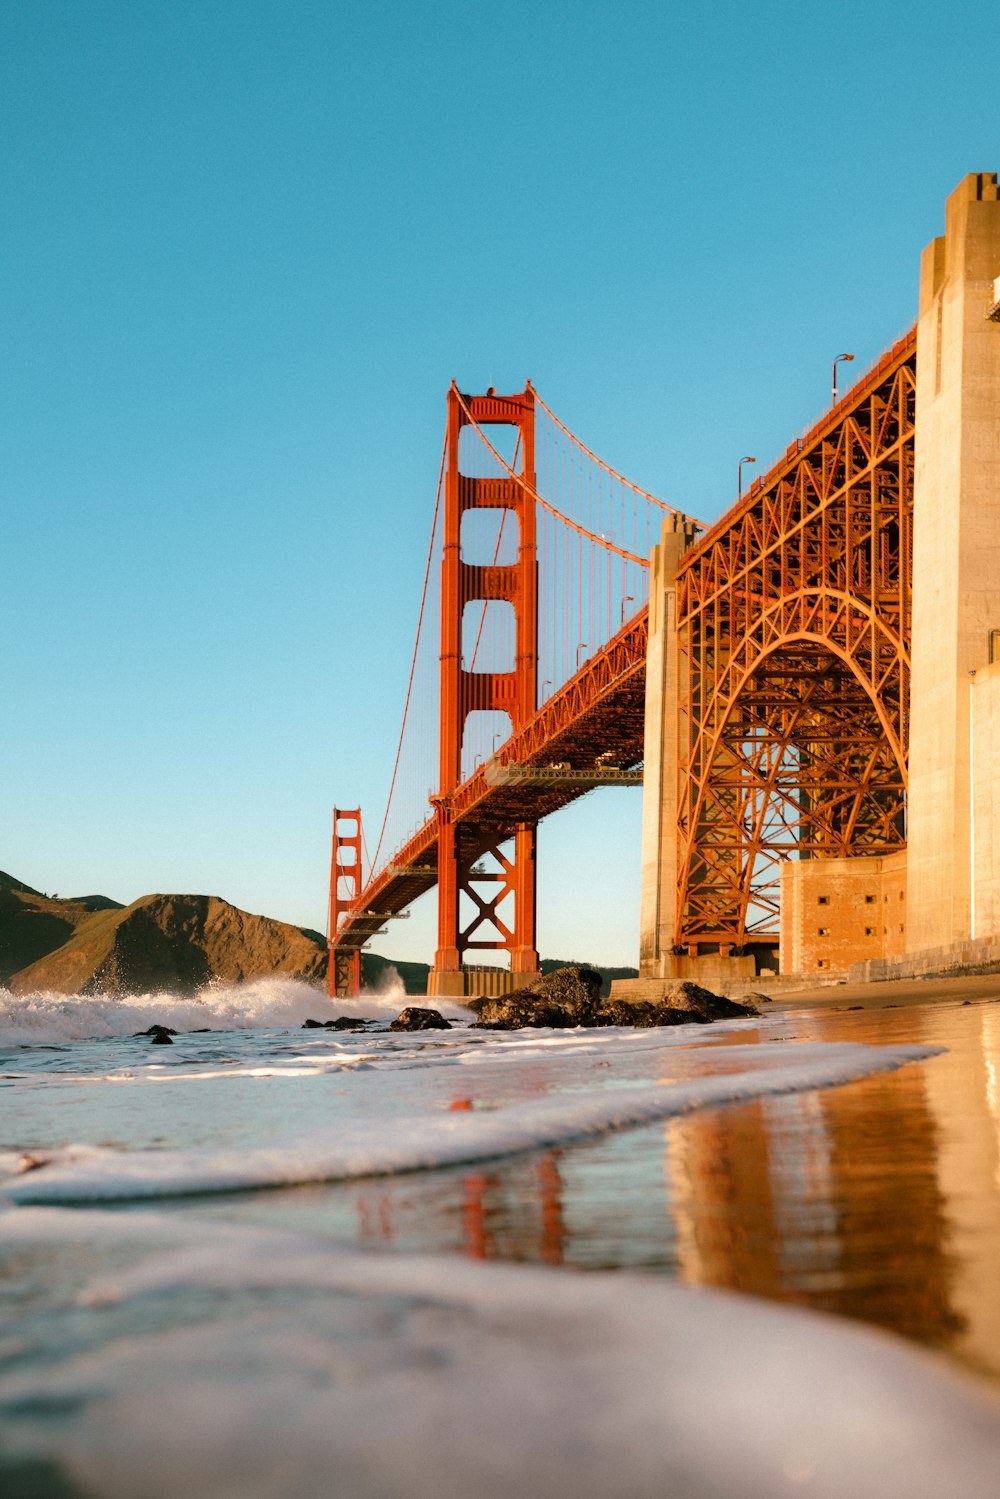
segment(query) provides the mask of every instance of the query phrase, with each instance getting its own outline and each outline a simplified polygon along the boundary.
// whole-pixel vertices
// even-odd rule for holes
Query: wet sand
[[[786,991],[772,1002],[777,1005],[800,1007],[804,1005],[836,1008],[845,1004],[860,1005],[869,1010],[893,1006],[954,1001],[1000,999],[1000,974],[942,978],[911,978],[872,983],[839,983],[812,987],[805,981],[800,989]]]
[[[885,1044],[902,1040],[943,1047],[943,1055],[889,1074],[810,1096],[799,1129],[767,1119],[760,1105],[723,1122],[714,1149],[704,1138],[688,1140],[689,1149],[713,1157],[705,1178],[715,1205],[702,1204],[689,1278],[808,1305],[883,1326],[939,1351],[1000,1383],[1000,1006],[1000,975],[840,986],[786,997],[769,1006],[796,1040],[838,1040]],[[758,1192],[744,1196],[750,1158],[757,1153],[768,1164]]]
[[[942,1055],[892,1073],[793,1099],[718,1111],[712,1119],[684,1121],[673,1127],[676,1151],[692,1189],[686,1193],[686,1247],[678,1266],[681,1279],[798,1303],[885,1327],[939,1351],[1000,1384],[1000,996],[1000,975],[835,986],[784,997],[766,1007],[790,1040],[858,1041],[876,1045],[904,1041],[942,1047]]]
[[[195,1040],[213,1049],[202,1081],[173,1080],[178,1088],[208,1088],[198,1116],[212,1140],[263,1140],[288,1106],[336,1123],[338,1100],[351,1097],[356,1117],[445,1117],[453,1110],[503,1110],[673,1083],[689,1112],[549,1148],[404,1174],[124,1203],[117,1209],[18,1208],[5,1214],[7,1265],[24,1307],[5,1352],[5,1494],[128,1493],[259,1496],[291,1491],[289,1472],[323,1475],[294,1491],[315,1493],[334,1471],[354,1494],[526,1493],[772,1495],[802,1484],[824,1496],[994,1495],[1000,1443],[996,1406],[937,1362],[908,1359],[903,1342],[850,1336],[849,1321],[885,1328],[1000,1387],[1000,981],[973,978],[803,992],[763,1005],[760,1019],[637,1033],[525,1033],[517,1060],[460,1045],[461,1060],[434,1059],[446,1038],[426,1040],[395,1069],[287,1077],[289,1061],[329,1039],[266,1033],[270,1071],[253,1034]],[[49,1136],[67,1106],[81,1128],[79,1064],[55,1047],[47,1074],[24,1090],[25,1121]],[[92,1142],[101,1142],[120,1110],[138,1114],[118,1088],[131,1074],[99,1058]],[[832,1080],[831,1051],[854,1081],[788,1093],[766,1087],[767,1070],[801,1075],[810,1054],[828,1058],[809,1078]],[[691,1081],[730,1073],[744,1084],[757,1068],[765,1075],[736,1102],[708,1106]],[[844,1043],[893,1046],[896,1071],[869,1072]],[[144,1119],[156,1145],[155,1101],[171,1092],[162,1079],[144,1090]],[[758,1299],[675,1294],[667,1283],[734,1290]],[[776,1316],[770,1301],[833,1313],[825,1319]],[[563,1266],[559,1273],[510,1272],[501,1261]],[[235,1084],[218,1059],[237,1053],[247,1074]],[[225,1120],[209,1120],[208,1098],[226,1098]]]
[[[686,1054],[688,1070],[718,1070],[725,1048],[755,1042],[847,1041],[874,1044],[919,1043],[942,1048],[941,1055],[842,1086],[705,1110],[535,1156],[391,1179],[367,1180],[282,1194],[283,1225],[322,1230],[364,1246],[460,1254],[479,1259],[552,1263],[578,1269],[636,1269],[665,1275],[689,1285],[728,1288],[885,1327],[1000,1382],[1000,976],[821,988],[768,1003],[759,1026],[697,1027],[690,1049],[663,1061],[663,1082],[677,1076]],[[215,1216],[269,1221],[274,1205],[250,1199],[213,1206]],[[475,1096],[461,1097],[452,1106],[476,1107]]]

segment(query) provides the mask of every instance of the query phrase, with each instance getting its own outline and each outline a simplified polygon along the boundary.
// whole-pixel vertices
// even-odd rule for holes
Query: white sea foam
[[[233,984],[214,982],[189,998],[166,990],[125,997],[97,995],[69,996],[49,992],[19,996],[0,986],[0,1045],[55,1044],[81,1040],[128,1036],[157,1022],[183,1032],[207,1027],[214,1030],[277,1028],[300,1028],[305,1018],[330,1019],[345,1013],[391,1021],[411,1001],[397,975],[382,989],[366,992],[354,999],[331,1001],[320,989],[290,978],[272,977]],[[446,1001],[433,1003],[446,1017],[470,1019],[470,1011]]]
[[[63,1340],[42,1347],[20,1331],[0,1377],[1,1484],[6,1464],[37,1464],[68,1488],[114,1498],[309,1499],[332,1490],[359,1499],[440,1499],[441,1494],[500,1499],[527,1493],[543,1499],[664,1499],[768,1499],[799,1493],[818,1499],[993,1499],[1000,1462],[1000,1406],[987,1389],[892,1336],[811,1312],[627,1274],[573,1275],[545,1268],[344,1251],[326,1239],[142,1213],[24,1209],[0,1213],[0,1247],[44,1249],[43,1264],[64,1245],[79,1286]],[[109,1271],[108,1256],[128,1263]]]
[[[124,1151],[90,1146],[73,1146],[32,1154],[28,1172],[0,1182],[0,1189],[11,1203],[72,1204],[224,1192],[397,1173],[486,1160],[561,1145],[609,1131],[668,1118],[700,1108],[830,1086],[932,1057],[936,1049],[917,1045],[873,1047],[850,1043],[762,1044],[746,1048],[728,1047],[718,1055],[734,1070],[667,1083],[564,1093],[492,1109],[341,1121],[334,1129],[302,1135],[281,1145],[224,1149]]]

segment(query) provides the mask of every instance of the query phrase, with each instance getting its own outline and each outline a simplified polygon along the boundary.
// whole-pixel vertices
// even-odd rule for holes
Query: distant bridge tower
[[[328,953],[328,995],[348,997],[359,994],[361,987],[361,947],[339,948],[334,945],[341,922],[341,916],[353,906],[362,890],[362,828],[360,808],[346,810],[335,807],[333,811],[333,828],[329,896]]]
[[[464,961],[470,952],[507,951],[514,976],[537,974],[535,878],[536,819],[506,826],[455,827],[449,799],[462,780],[462,748],[468,717],[475,712],[506,712],[516,732],[537,709],[538,650],[537,646],[538,572],[536,552],[535,477],[535,396],[529,384],[520,395],[463,396],[454,384],[449,391],[442,574],[440,689],[440,769],[438,798],[438,945],[427,992],[442,995],[463,995],[466,988]],[[514,658],[501,669],[475,670],[474,651],[463,650],[463,625],[468,626],[468,605],[507,603],[513,612]],[[474,477],[460,472],[459,453],[462,428],[470,425],[479,428],[502,425],[518,429],[518,477]],[[463,558],[463,518],[484,509],[510,513],[502,518],[518,536],[514,562]],[[513,854],[501,852],[501,844],[513,839]]]

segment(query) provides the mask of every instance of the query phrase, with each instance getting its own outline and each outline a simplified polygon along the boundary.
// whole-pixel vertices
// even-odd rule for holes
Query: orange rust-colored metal
[[[331,997],[349,997],[359,993],[361,986],[361,951],[358,945],[343,946],[338,941],[343,922],[355,906],[362,891],[362,829],[360,808],[344,809],[335,807],[333,811],[333,825],[329,901],[327,993]]]
[[[785,858],[887,853],[904,843],[909,668],[915,352],[915,331],[907,335],[689,550],[678,574],[678,946],[689,951],[739,948],[770,936],[776,927],[778,869]],[[641,610],[537,710],[536,595],[534,544],[534,394],[530,386],[519,396],[449,397],[442,605],[440,788],[433,814],[372,880],[331,926],[331,942],[346,959],[390,916],[439,884],[438,971],[458,972],[467,950],[506,948],[514,970],[537,968],[534,921],[534,840],[537,821],[591,789],[584,774],[608,759],[626,772],[642,762],[647,611]],[[473,672],[461,662],[463,608],[476,599],[502,599],[514,606],[517,634],[513,671]],[[471,420],[488,430],[490,422],[519,426],[524,468],[518,478],[475,479],[458,473],[458,433]],[[477,505],[516,510],[522,550],[514,564],[490,567],[461,562],[461,514]],[[469,712],[500,708],[511,714],[513,732],[488,763],[461,777],[462,734]],[[497,908],[513,893],[514,922]],[[461,927],[459,900],[472,916]]]
[[[678,572],[677,603],[679,662],[679,876],[676,930],[678,951],[742,945],[777,929],[777,874],[784,858],[883,854],[904,845],[908,698],[916,339],[911,331],[762,479],[687,553]]]
[[[535,503],[535,400],[530,385],[520,395],[462,395],[453,383],[448,395],[442,571],[441,622],[439,793],[435,799],[437,832],[438,940],[434,969],[439,974],[460,972],[467,951],[508,951],[513,971],[537,971],[539,966],[535,935],[535,817],[520,817],[513,824],[485,831],[456,820],[452,799],[461,782],[462,745],[468,716],[475,711],[501,711],[509,715],[515,733],[535,714],[537,703],[537,576]],[[512,606],[515,635],[514,669],[507,671],[476,670],[462,660],[462,623],[466,605],[478,601],[504,601]],[[460,430],[471,422],[480,428],[501,424],[518,428],[521,477],[473,477],[459,472]],[[517,523],[518,554],[510,565],[468,563],[461,556],[462,518],[467,512],[486,508],[511,512]],[[513,837],[513,859],[501,852],[499,842]],[[513,895],[513,913],[499,911],[506,896]],[[463,926],[462,905],[471,913]],[[485,855],[490,865],[484,870],[479,862]],[[497,886],[491,896],[482,886]]]
[[[613,747],[622,768],[631,769],[642,763],[643,748],[644,684],[648,621],[645,608],[620,630],[604,649],[589,659],[498,751],[494,761],[501,766],[543,767],[554,761],[576,768],[592,767],[599,755]],[[446,821],[440,807],[374,878],[364,892],[366,907],[386,913],[400,911],[437,884],[442,841],[460,842],[468,868],[502,836],[510,837],[519,824],[532,824],[592,790],[592,784],[557,778],[544,784],[494,783],[481,765],[451,794]],[[372,934],[363,912],[356,908],[346,914],[338,936],[338,947],[360,946]]]

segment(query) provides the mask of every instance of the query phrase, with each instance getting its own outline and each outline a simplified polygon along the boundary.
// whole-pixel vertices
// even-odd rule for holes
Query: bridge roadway
[[[462,860],[472,865],[498,837],[512,836],[518,822],[539,820],[600,785],[633,784],[641,779],[648,610],[644,607],[515,733],[485,765],[479,766],[448,799],[459,833]],[[438,816],[436,810],[367,887],[340,929],[337,945],[341,952],[362,947],[387,918],[397,914],[437,884]]]

